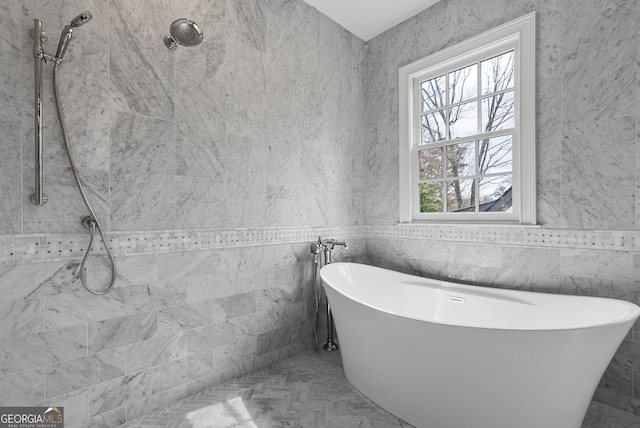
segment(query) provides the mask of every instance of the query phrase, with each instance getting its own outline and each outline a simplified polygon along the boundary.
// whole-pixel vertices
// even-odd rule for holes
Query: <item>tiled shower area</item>
[[[638,133],[639,4],[634,0],[445,0],[364,43],[301,0],[0,0],[0,406],[64,405],[67,427],[115,427],[243,375],[249,376],[282,364],[318,366],[310,357],[313,312],[312,265],[309,243],[319,236],[347,241],[350,248],[335,250],[334,261],[348,260],[479,285],[557,293],[613,297],[640,303],[640,219]],[[532,11],[537,13],[537,199],[539,228],[514,227],[398,225],[398,68]],[[44,51],[54,51],[60,31],[72,18],[88,9],[95,17],[76,31],[60,71],[60,92],[77,166],[117,260],[118,276],[113,291],[98,297],[85,291],[76,275],[89,238],[80,221],[87,215],[68,164],[54,107],[51,66],[44,66],[44,160],[46,204],[38,208],[29,201],[34,185],[33,53],[29,31],[38,17],[49,35]],[[592,420],[605,421],[614,411],[640,416],[640,326],[625,339],[595,393]],[[173,20],[186,17],[200,24],[205,36],[201,46],[170,51],[162,43]],[[89,281],[99,289],[111,275],[102,249],[97,247],[88,267]]]

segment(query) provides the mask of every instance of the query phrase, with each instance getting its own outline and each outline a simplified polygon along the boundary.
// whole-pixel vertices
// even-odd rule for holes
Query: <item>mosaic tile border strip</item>
[[[179,231],[121,232],[107,234],[113,252],[116,256],[153,254],[263,245],[272,245],[313,241],[319,236],[344,239],[353,238],[416,239],[435,241],[462,242],[511,246],[587,249],[617,251],[640,252],[640,232],[632,231],[572,230],[519,227],[489,227],[409,225],[399,224],[395,225],[367,225],[336,227],[309,227]],[[10,264],[73,259],[82,257],[89,240],[88,234],[30,234],[0,237],[0,264]],[[105,254],[104,248],[96,245],[94,249],[96,254]]]
[[[548,229],[531,227],[455,226],[431,226],[423,225],[400,224],[385,226],[367,226],[365,236],[372,237],[403,239],[422,239],[432,241],[462,242],[511,246],[586,249],[635,252],[640,251],[640,232],[634,231],[586,230]]]
[[[105,234],[114,256],[154,254],[250,246],[272,245],[312,241],[319,236],[344,239],[362,237],[362,228],[357,226],[350,227],[288,228],[270,228],[248,229],[172,231],[128,232],[117,232]],[[64,260],[82,257],[89,242],[89,234],[32,234],[0,237],[0,264],[10,264],[30,262]],[[107,254],[103,246],[94,244],[94,254]]]

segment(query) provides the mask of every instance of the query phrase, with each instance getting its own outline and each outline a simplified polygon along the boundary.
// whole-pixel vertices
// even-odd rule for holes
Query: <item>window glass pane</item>
[[[433,110],[444,107],[446,98],[445,89],[445,75],[440,76],[421,83],[422,112]]]
[[[514,87],[514,50],[481,62],[481,77],[482,95],[485,95],[509,89]]]
[[[515,113],[514,94],[513,90],[498,95],[482,99],[482,128],[483,132],[489,132],[504,129],[513,128],[515,123],[514,120]]]
[[[441,110],[432,113],[422,114],[422,123],[421,130],[423,144],[433,142],[435,142],[446,139],[445,110]]]
[[[477,64],[473,64],[473,65],[457,70],[449,74],[449,96],[450,104],[453,104],[472,99],[477,97]]]
[[[469,143],[455,144],[446,147],[447,171],[447,177],[463,177],[470,176],[475,174],[475,142],[467,142]]]
[[[490,174],[512,172],[512,154],[513,150],[512,137],[510,134],[509,136],[497,137],[489,139],[484,139],[479,142],[479,170],[480,174]]]
[[[459,138],[476,134],[478,133],[477,110],[477,101],[460,105],[450,108],[449,125],[450,123],[450,139]]]
[[[419,185],[420,197],[420,213],[439,213],[443,212],[442,189],[442,182],[437,182],[435,183],[422,183]]]
[[[418,152],[419,156],[419,180],[427,180],[441,178],[443,174],[443,147],[421,150]]]
[[[475,191],[474,187],[475,179],[466,179],[462,180],[453,180],[448,182],[447,191],[447,212],[475,212]]]
[[[507,176],[480,177],[479,193],[480,197],[479,201],[481,212],[499,212],[510,211],[512,207],[512,176]]]

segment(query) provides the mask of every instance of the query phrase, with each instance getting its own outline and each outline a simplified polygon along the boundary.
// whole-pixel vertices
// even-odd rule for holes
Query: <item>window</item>
[[[436,221],[446,222],[535,224],[535,14],[530,14],[400,69],[400,222]]]

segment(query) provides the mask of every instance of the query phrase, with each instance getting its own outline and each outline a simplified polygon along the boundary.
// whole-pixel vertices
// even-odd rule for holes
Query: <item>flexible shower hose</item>
[[[117,275],[117,270],[115,260],[104,236],[100,223],[87,198],[79,177],[72,155],[61,105],[58,88],[58,67],[61,62],[56,61],[54,68],[54,92],[58,115],[61,125],[62,131],[67,153],[73,174],[80,193],[87,208],[91,216],[84,221],[85,225],[90,229],[90,241],[82,260],[79,275],[82,284],[87,291],[95,295],[103,295],[109,292],[113,287],[115,283]],[[92,251],[94,237],[96,228],[102,240],[105,249],[110,259],[112,271],[111,280],[108,286],[102,290],[97,290],[90,287],[87,282],[86,273],[86,263]]]

